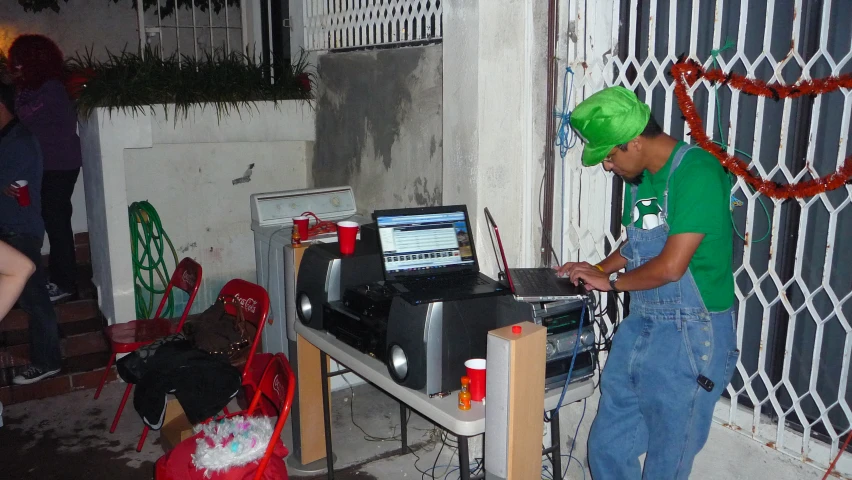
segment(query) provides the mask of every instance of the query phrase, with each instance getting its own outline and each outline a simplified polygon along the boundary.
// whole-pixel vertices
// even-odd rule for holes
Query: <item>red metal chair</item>
[[[269,443],[261,460],[241,467],[236,467],[224,472],[216,472],[207,477],[202,471],[195,468],[192,463],[192,456],[197,446],[197,441],[204,433],[200,433],[181,442],[171,451],[160,458],[156,463],[155,480],[231,480],[252,478],[258,480],[265,478],[279,480],[287,478],[286,466],[283,459],[288,453],[280,438],[282,430],[290,413],[296,385],[295,377],[287,359],[283,352],[273,356],[261,376],[257,389],[247,410],[216,418],[213,422],[238,415],[252,416],[259,413],[262,400],[272,403],[275,407],[278,418]]]
[[[225,298],[232,297],[240,304],[244,320],[255,326],[257,330],[251,346],[242,375],[244,380],[250,367],[256,357],[255,353],[262,337],[262,329],[267,320],[270,307],[269,297],[265,289],[258,285],[241,279],[234,279],[227,282],[220,291],[217,298]],[[137,451],[141,451],[150,429],[146,424],[137,446]],[[225,311],[229,314],[236,316],[235,306],[231,303],[225,303]],[[271,359],[271,355],[263,358],[263,369]],[[266,412],[270,411],[267,404],[262,405],[262,411]],[[252,389],[250,394],[246,392],[246,398],[254,394]],[[225,414],[229,414],[227,406],[224,410]],[[113,427],[113,430],[117,422],[117,417]]]
[[[271,324],[269,317],[270,302],[267,291],[259,285],[239,279],[235,279],[228,282],[219,293],[219,298],[232,296],[238,300],[242,308],[245,320],[255,326],[257,330],[242,372],[242,380],[245,397],[247,399],[253,398],[261,376],[274,355],[267,353],[257,353],[261,341],[263,329],[268,320]],[[262,401],[260,408],[265,415],[270,416],[275,413],[268,402]],[[226,311],[231,314],[236,313],[232,304],[226,304]],[[224,413],[228,413],[227,408]]]
[[[263,328],[268,320],[270,305],[268,293],[264,288],[256,284],[240,279],[232,279],[219,291],[219,298],[234,297],[241,306],[244,319],[257,329],[242,373],[244,383],[252,367],[258,367],[255,358],[262,356],[266,359],[259,368],[259,373],[263,372],[271,359],[272,355],[255,355],[261,341]],[[230,303],[225,303],[225,311],[232,315],[236,315],[235,306]],[[252,398],[253,393],[245,398]]]
[[[111,356],[94,398],[98,398],[118,354],[129,353],[158,339],[177,332],[181,330],[192,306],[201,283],[202,275],[202,267],[190,258],[183,258],[174,271],[153,318],[149,319],[140,319],[107,327],[104,332],[110,342],[111,348]],[[170,320],[160,316],[174,287],[188,294],[187,303],[177,324]],[[128,384],[110,429],[110,433],[114,432],[134,384]],[[137,450],[141,449],[141,443]]]

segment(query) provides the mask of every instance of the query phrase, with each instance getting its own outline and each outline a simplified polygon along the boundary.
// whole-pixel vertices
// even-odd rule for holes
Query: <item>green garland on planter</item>
[[[176,7],[189,10],[195,6],[201,10],[206,12],[210,5],[217,15],[226,4],[231,7],[239,7],[239,0],[160,0],[160,15],[165,17],[171,15],[174,11]],[[18,3],[22,6],[25,11],[36,13],[46,10],[51,10],[58,13],[60,11],[61,1],[68,2],[68,0],[18,0]],[[143,0],[144,10],[146,11],[157,6],[157,0]],[[110,1],[117,4],[125,0],[104,0],[105,2]],[[132,0],[132,6],[136,9],[137,0]]]
[[[198,59],[172,56],[162,59],[150,50],[143,54],[124,52],[117,55],[109,53],[106,61],[95,59],[89,51],[68,61],[69,76],[66,84],[71,95],[75,98],[81,115],[88,116],[97,108],[135,113],[154,112],[154,105],[174,106],[176,117],[187,116],[191,107],[197,104],[214,106],[220,118],[232,112],[240,113],[242,108],[253,108],[253,102],[262,101],[302,100],[311,101],[315,81],[304,52],[290,65],[284,66],[282,75],[274,83],[269,80],[270,65],[258,62],[243,54],[217,52]]]

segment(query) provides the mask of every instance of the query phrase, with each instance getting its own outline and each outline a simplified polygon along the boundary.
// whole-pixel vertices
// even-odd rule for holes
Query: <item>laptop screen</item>
[[[456,207],[438,207],[419,209],[405,209],[393,211],[378,211],[374,214],[377,224],[384,268],[388,278],[404,276],[437,274],[476,269],[476,259],[465,206]]]

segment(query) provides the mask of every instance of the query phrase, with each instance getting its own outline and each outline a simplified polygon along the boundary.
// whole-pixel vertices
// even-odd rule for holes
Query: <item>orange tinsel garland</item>
[[[791,86],[777,85],[769,85],[765,82],[732,73],[725,73],[718,69],[706,71],[697,62],[687,59],[681,59],[671,67],[670,73],[675,81],[674,92],[681,110],[694,138],[698,145],[712,154],[727,168],[761,193],[770,197],[781,199],[810,197],[843,186],[852,176],[852,155],[846,158],[840,169],[824,177],[785,185],[761,178],[749,171],[748,166],[743,160],[730,155],[706,135],[702,120],[698,114],[694,103],[688,92],[688,88],[702,78],[712,83],[719,82],[748,94],[770,98],[776,100],[824,94],[841,88],[852,89],[852,74],[805,81]]]

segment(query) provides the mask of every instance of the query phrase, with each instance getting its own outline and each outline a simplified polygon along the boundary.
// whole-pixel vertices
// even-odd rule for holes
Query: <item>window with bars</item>
[[[740,362],[726,395],[731,401],[717,412],[717,420],[803,461],[826,467],[849,432],[852,415],[849,370],[852,359],[852,253],[841,243],[852,234],[852,185],[800,200],[772,200],[753,191],[741,180],[732,177],[732,221],[736,228],[734,273],[736,284]],[[712,68],[715,52],[729,40],[735,45],[715,56],[719,68],[772,83],[794,84],[798,81],[852,72],[852,32],[848,27],[852,4],[844,0],[717,0],[708,2],[665,0],[617,0],[573,6],[572,18],[585,18],[572,47],[576,52],[574,62],[585,73],[577,86],[579,100],[609,85],[625,85],[647,102],[665,130],[677,139],[691,140],[673,94],[674,84],[667,72],[682,53]],[[778,101],[748,96],[727,86],[699,82],[691,91],[709,136],[749,162],[753,172],[783,184],[820,177],[836,170],[852,152],[849,146],[852,118],[852,91],[841,90],[820,96]],[[563,252],[578,252],[579,259],[602,258],[608,251],[601,245],[616,246],[621,233],[618,207],[595,216],[579,212],[594,204],[593,195],[608,195],[620,207],[622,185],[602,170],[566,166],[566,247]]]
[[[311,51],[351,49],[426,42],[439,40],[442,36],[442,11],[441,0],[305,0],[305,49]]]
[[[196,61],[217,53],[244,52],[244,30],[243,0],[146,0],[137,4],[140,36],[140,43],[162,57],[192,58]]]

